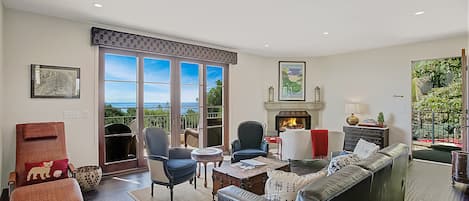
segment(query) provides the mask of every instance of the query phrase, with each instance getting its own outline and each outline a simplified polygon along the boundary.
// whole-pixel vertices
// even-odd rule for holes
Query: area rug
[[[212,200],[212,174],[211,174],[213,166],[209,166],[209,168],[207,171],[207,187],[204,187],[204,177],[203,168],[200,178],[197,178],[197,187],[195,190],[193,184],[189,184],[188,181],[178,185],[174,186],[173,192],[174,194],[174,201],[205,201]],[[170,201],[170,190],[164,186],[160,185],[154,185],[154,195],[155,196],[151,197],[151,187],[146,188],[132,191],[128,192],[130,196],[136,201]]]

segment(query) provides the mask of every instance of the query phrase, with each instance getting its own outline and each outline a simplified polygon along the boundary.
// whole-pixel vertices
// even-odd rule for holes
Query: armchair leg
[[[171,201],[173,201],[173,187],[171,184],[170,189],[170,197]]]
[[[196,189],[196,184],[197,178],[196,174],[194,174],[194,189]]]
[[[151,184],[151,197],[153,197],[154,185],[153,181]]]

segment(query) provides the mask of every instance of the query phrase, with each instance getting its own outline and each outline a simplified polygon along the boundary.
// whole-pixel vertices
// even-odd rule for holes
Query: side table
[[[207,165],[209,162],[213,162],[216,168],[216,164],[218,161],[218,166],[220,167],[223,161],[223,152],[221,149],[213,148],[205,148],[201,149],[196,149],[191,152],[191,155],[192,159],[197,161],[198,165],[198,170],[197,177],[200,177],[201,167],[202,162],[204,165],[204,174],[205,172],[204,178],[205,176],[204,183],[204,187],[207,187]]]
[[[268,142],[266,143],[273,143],[277,144],[278,147],[277,152],[278,156],[279,154],[279,159],[282,160],[282,141],[280,137],[272,136],[267,136],[269,137],[265,137],[264,140]]]

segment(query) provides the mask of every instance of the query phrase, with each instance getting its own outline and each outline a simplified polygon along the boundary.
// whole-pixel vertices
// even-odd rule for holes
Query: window
[[[146,152],[142,130],[146,127],[156,127],[161,128],[167,132],[169,141],[173,147],[184,145],[183,133],[186,128],[199,129],[199,147],[215,146],[227,147],[228,133],[225,127],[227,119],[227,106],[225,102],[227,95],[225,87],[227,71],[227,65],[203,62],[151,54],[101,48],[100,83],[100,164],[105,172],[110,172],[146,166],[145,159]],[[115,130],[109,128],[120,128]]]

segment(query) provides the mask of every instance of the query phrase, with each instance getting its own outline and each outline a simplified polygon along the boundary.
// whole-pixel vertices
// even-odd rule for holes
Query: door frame
[[[139,136],[141,136],[137,132],[137,140],[136,151],[137,155],[135,159],[119,161],[108,163],[107,164],[105,160],[106,156],[104,123],[105,114],[104,110],[105,106],[105,95],[104,90],[105,82],[104,77],[105,79],[105,62],[104,55],[108,53],[129,56],[135,56],[137,59],[137,77],[140,72],[139,71],[138,66],[140,62],[138,55],[136,52],[113,49],[101,47],[99,50],[99,66],[98,81],[99,79],[98,88],[98,140],[99,144],[98,151],[99,164],[102,169],[104,174],[124,171],[133,170],[139,168],[146,168],[145,161],[141,161],[143,157],[143,152],[138,148],[143,145],[143,143]],[[139,114],[138,106],[138,96],[137,98],[137,105],[136,116],[140,115]],[[137,94],[139,89],[138,79],[137,82]]]
[[[468,105],[469,101],[468,100],[468,92],[469,88],[468,83],[468,76],[467,61],[466,50],[463,48],[461,51],[461,62],[462,68],[461,66],[462,74],[461,72],[462,80],[462,110],[462,123],[461,127],[463,127],[463,129],[461,129],[462,133],[463,150],[468,152],[468,140],[467,136],[469,127],[467,126],[469,125],[468,110],[469,106]]]

